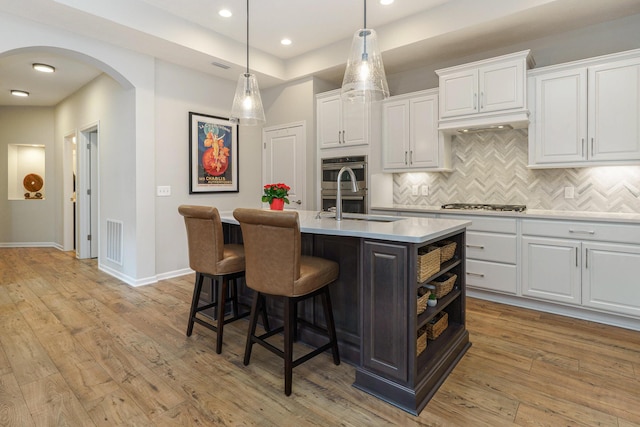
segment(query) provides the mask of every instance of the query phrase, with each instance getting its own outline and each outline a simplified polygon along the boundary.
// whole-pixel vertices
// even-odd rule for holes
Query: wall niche
[[[14,144],[8,144],[8,200],[43,200],[45,197],[45,187],[44,183],[45,171],[45,145]]]

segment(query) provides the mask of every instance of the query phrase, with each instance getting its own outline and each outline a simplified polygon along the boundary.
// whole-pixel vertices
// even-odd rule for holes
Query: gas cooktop
[[[526,210],[526,205],[512,205],[492,204],[470,203],[451,203],[449,204],[445,204],[440,207],[443,209],[450,209],[473,210],[479,210],[502,211],[509,211],[522,212]]]

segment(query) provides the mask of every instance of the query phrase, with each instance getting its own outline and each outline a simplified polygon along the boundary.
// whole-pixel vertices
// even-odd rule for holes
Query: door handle
[[[299,205],[301,205],[302,201],[301,203],[301,200],[297,200],[293,202]]]

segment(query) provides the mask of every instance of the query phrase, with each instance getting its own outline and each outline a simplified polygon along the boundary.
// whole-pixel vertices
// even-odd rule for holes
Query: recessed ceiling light
[[[29,92],[21,90],[11,90],[11,94],[15,96],[22,97],[27,97],[29,96]]]
[[[55,72],[55,67],[54,67],[50,65],[39,63],[33,63],[32,65],[33,69],[38,71],[41,72],[47,73],[51,73]]]
[[[230,10],[226,9],[223,9],[218,12],[218,13],[221,17],[228,18],[232,16],[232,12]]]
[[[395,2],[393,1],[395,0],[380,0],[380,4],[383,5],[389,5]]]
[[[281,44],[287,46],[292,44],[292,41],[291,40],[287,38],[283,38],[281,41]]]

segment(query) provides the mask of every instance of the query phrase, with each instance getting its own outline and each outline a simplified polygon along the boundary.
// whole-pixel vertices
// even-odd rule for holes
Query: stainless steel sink
[[[382,216],[371,215],[359,214],[353,214],[343,213],[343,219],[348,220],[364,221],[373,222],[393,222],[404,219],[400,217]]]

